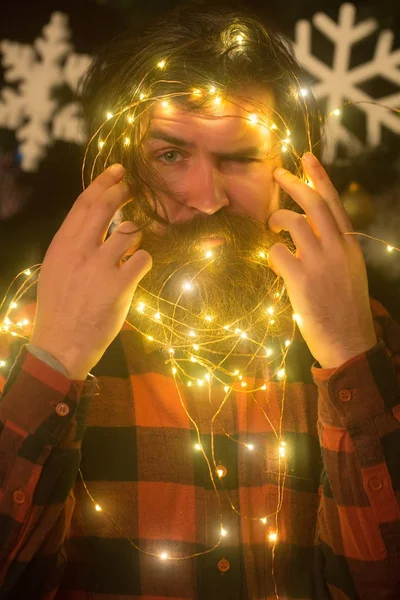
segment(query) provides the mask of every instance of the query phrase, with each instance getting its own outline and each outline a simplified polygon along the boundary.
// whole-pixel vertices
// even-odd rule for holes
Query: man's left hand
[[[303,215],[284,209],[277,210],[269,219],[268,226],[274,233],[284,230],[289,232],[297,249],[294,255],[284,244],[278,243],[271,247],[269,254],[270,267],[284,280],[294,313],[300,317],[298,327],[312,354],[323,368],[335,368],[376,345],[377,341],[370,308],[367,277],[364,259],[356,236],[343,234],[354,230],[337,193],[325,170],[314,155],[307,153],[302,158],[303,170],[312,187],[293,174],[283,169],[276,169],[274,177],[281,188],[289,194],[304,211]]]

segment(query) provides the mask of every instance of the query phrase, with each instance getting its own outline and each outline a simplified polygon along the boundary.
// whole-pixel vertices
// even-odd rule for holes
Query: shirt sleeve
[[[366,598],[394,598],[400,587],[400,327],[380,304],[371,299],[371,304],[378,341],[376,346],[335,369],[321,369],[316,362],[312,368],[313,379],[318,389],[318,428],[324,468],[322,476],[319,518],[319,541],[324,555],[326,579],[333,598],[349,597]]]
[[[35,589],[35,598],[42,598],[56,588],[61,577],[65,561],[63,544],[69,525],[74,505],[73,488],[80,462],[81,443],[84,431],[88,405],[92,396],[96,394],[97,380],[91,375],[84,381],[72,380],[30,352],[25,344],[21,349],[8,375],[0,401],[0,585],[1,597],[31,598]]]

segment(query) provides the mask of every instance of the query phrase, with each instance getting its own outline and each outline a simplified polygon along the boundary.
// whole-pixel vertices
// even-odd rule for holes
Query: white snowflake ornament
[[[53,92],[56,87],[66,85],[75,91],[81,76],[88,66],[91,60],[89,56],[75,54],[69,41],[70,35],[67,16],[57,12],[51,16],[50,23],[43,28],[42,35],[34,41],[33,45],[21,44],[5,40],[0,43],[0,50],[3,56],[2,63],[5,70],[5,81],[13,85],[2,88],[0,98],[0,127],[16,130],[16,136],[20,144],[20,151],[22,156],[21,167],[28,172],[36,170],[48,147],[56,138],[79,143],[84,141],[83,129],[77,105],[72,103],[58,112],[58,103],[53,97]]]
[[[328,120],[327,132],[328,136],[324,150],[326,162],[332,162],[336,155],[339,142],[347,148],[350,155],[358,153],[364,148],[357,136],[344,126],[339,111],[346,102],[376,102],[383,106],[364,103],[356,105],[366,114],[366,138],[369,146],[374,147],[380,144],[383,125],[395,133],[400,134],[400,120],[397,114],[383,107],[400,108],[400,91],[378,99],[369,95],[357,86],[378,76],[383,77],[400,88],[400,49],[393,50],[394,33],[388,30],[380,32],[373,59],[351,69],[351,54],[353,46],[377,30],[378,24],[375,19],[368,19],[356,24],[356,8],[352,4],[346,3],[341,6],[337,23],[324,13],[316,13],[311,22],[304,20],[297,21],[295,32],[295,47],[296,57],[303,66],[318,82],[313,87],[313,92],[318,99],[327,99],[327,113],[337,113]],[[332,68],[311,53],[312,34],[312,25],[334,44],[334,52]]]

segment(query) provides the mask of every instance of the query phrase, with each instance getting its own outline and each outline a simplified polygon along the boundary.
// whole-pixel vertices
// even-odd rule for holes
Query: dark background
[[[23,200],[21,209],[14,216],[0,221],[0,299],[4,296],[7,287],[17,273],[35,263],[42,261],[48,245],[81,189],[80,172],[83,148],[63,142],[55,143],[35,173],[21,173],[18,168],[18,146],[13,132],[0,128],[0,154],[14,157],[17,165],[8,171],[7,185],[5,185],[4,170],[0,170],[0,205],[6,194],[14,193]],[[68,14],[72,41],[76,53],[93,55],[101,45],[114,37],[131,21],[147,23],[164,11],[180,5],[179,0],[148,0],[141,2],[130,0],[41,0],[34,2],[25,0],[4,3],[1,10],[0,38],[31,44],[38,36],[54,11],[60,11]],[[390,244],[400,246],[400,181],[399,140],[385,131],[381,147],[354,160],[338,160],[328,169],[340,193],[345,195],[348,184],[353,181],[360,183],[363,189],[357,200],[359,213],[372,206],[374,218],[383,222],[383,238],[386,232],[385,223],[391,221]],[[296,21],[302,18],[310,18],[320,10],[336,20],[341,2],[330,0],[282,0],[274,2],[251,0],[246,4],[268,18],[292,39]],[[400,268],[391,271],[390,260],[400,266],[400,253],[392,252],[387,258],[387,264],[367,260],[371,295],[380,300],[400,321]],[[391,0],[375,0],[367,2],[355,2],[358,21],[372,16],[378,20],[381,29],[389,28],[396,33],[395,47],[400,47],[400,2]],[[373,35],[369,41],[356,47],[352,58],[355,63],[362,63],[365,55],[369,57],[377,38]],[[327,61],[331,60],[332,50],[326,42],[319,40]],[[383,82],[371,81],[368,93],[382,89]],[[393,223],[397,217],[399,227],[393,240]],[[358,231],[364,231],[361,222],[354,225]],[[0,88],[3,83],[0,67]],[[10,171],[12,184],[10,189]]]

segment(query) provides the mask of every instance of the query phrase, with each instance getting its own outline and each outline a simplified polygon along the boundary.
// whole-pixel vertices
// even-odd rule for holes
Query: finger
[[[128,254],[133,254],[135,250],[139,247],[142,238],[142,234],[134,223],[130,221],[123,221],[113,232],[109,238],[105,241],[100,250],[104,261],[115,266],[121,266],[121,261],[124,256]]]
[[[98,176],[78,198],[75,202],[61,226],[59,230],[60,235],[65,235],[73,239],[80,231],[85,216],[93,204],[100,196],[110,188],[121,181],[125,171],[122,165],[116,164],[110,167]]]
[[[275,243],[270,249],[268,255],[268,261],[275,273],[276,273],[283,278],[288,288],[299,276],[301,268],[301,263],[283,243]]]
[[[77,201],[81,204],[90,205],[97,201],[99,197],[111,187],[122,180],[126,169],[120,164],[116,163],[108,168],[96,178],[80,196]]]
[[[284,209],[280,209],[271,215],[268,225],[271,230],[277,233],[284,230],[289,232],[296,246],[298,253],[298,260],[306,256],[315,258],[316,254],[321,252],[321,245],[316,235],[307,220],[306,215],[296,213],[292,211]]]
[[[98,199],[97,203],[88,212],[82,224],[82,231],[79,237],[83,240],[78,243],[90,248],[101,245],[104,241],[108,231],[116,212],[126,204],[132,200],[130,188],[126,183],[118,183],[105,191]]]
[[[141,280],[149,271],[152,267],[152,258],[150,254],[143,249],[139,249],[123,264],[120,270],[121,275],[126,281],[131,283],[133,287],[133,291]]]
[[[274,177],[279,184],[305,212],[312,228],[318,233],[318,237],[329,245],[340,238],[340,233],[335,219],[326,201],[319,194],[303,181],[293,174],[285,169],[280,168],[274,171]]]
[[[307,177],[311,182],[315,191],[326,201],[337,224],[339,231],[343,233],[347,231],[353,231],[351,222],[344,208],[336,189],[332,183],[328,175],[323,167],[316,157],[312,153],[308,152],[303,155],[302,160],[303,169]]]

